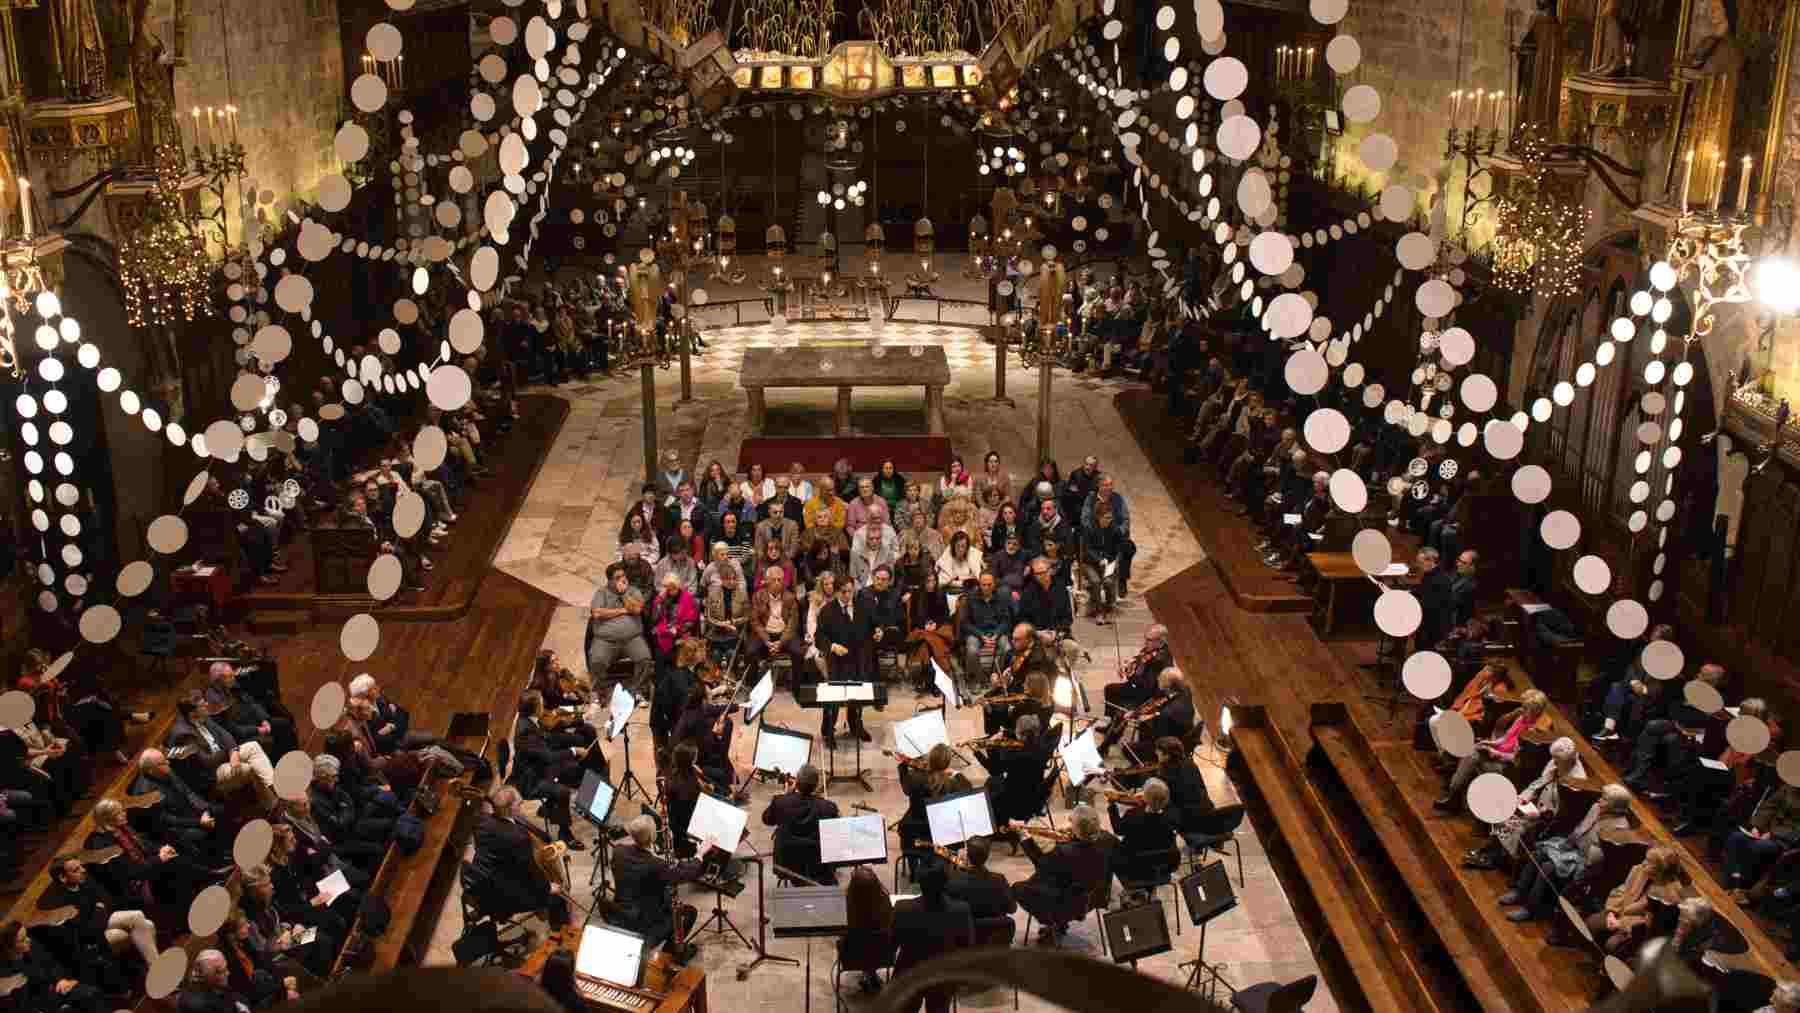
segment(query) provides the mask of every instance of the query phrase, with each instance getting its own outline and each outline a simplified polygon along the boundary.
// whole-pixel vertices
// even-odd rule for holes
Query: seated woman
[[[234,911],[228,916],[217,937],[219,948],[226,958],[229,974],[229,990],[243,996],[254,1007],[259,1008],[298,999],[297,980],[277,965],[277,955],[256,930],[255,923],[239,911]]]
[[[1493,828],[1493,836],[1489,843],[1466,854],[1463,860],[1465,868],[1496,868],[1503,858],[1517,858],[1526,835],[1543,821],[1554,816],[1559,808],[1559,789],[1572,775],[1578,760],[1574,740],[1560,736],[1550,747],[1550,759],[1539,776],[1519,793],[1518,807],[1513,816]]]
[[[1575,882],[1589,866],[1601,859],[1600,841],[1605,832],[1629,829],[1629,812],[1632,800],[1630,792],[1620,784],[1609,784],[1603,790],[1601,799],[1593,804],[1581,822],[1568,835],[1548,838],[1535,846],[1533,860],[1522,864],[1509,892],[1499,899],[1502,906],[1523,905],[1507,913],[1508,920],[1518,922],[1544,917],[1552,910],[1556,892]]]
[[[627,544],[634,544],[638,546],[638,557],[645,563],[653,567],[661,560],[661,546],[654,531],[650,529],[641,512],[634,510],[627,518],[619,539],[621,548],[620,557],[624,556],[623,547]]]
[[[1631,870],[1624,882],[1610,891],[1601,909],[1586,918],[1587,927],[1608,953],[1619,955],[1627,953],[1638,941],[1642,930],[1650,926],[1652,901],[1668,904],[1679,903],[1684,891],[1686,878],[1676,850],[1668,847],[1654,847],[1649,850],[1642,861]]]
[[[907,638],[910,649],[907,662],[910,668],[927,673],[924,684],[931,685],[926,658],[930,658],[947,674],[953,672],[950,650],[954,640],[953,617],[946,594],[940,587],[935,567],[927,567],[923,572],[921,585],[911,586],[906,593],[906,602],[909,632]]]
[[[868,865],[855,866],[846,888],[846,930],[838,944],[838,959],[844,969],[861,971],[860,986],[864,994],[874,994],[880,990],[881,982],[876,970],[892,965],[897,950],[893,934],[893,909],[889,892]]]
[[[1445,793],[1433,803],[1438,810],[1453,810],[1462,791],[1480,773],[1502,771],[1512,764],[1525,732],[1546,730],[1550,727],[1547,696],[1539,690],[1530,690],[1522,695],[1519,711],[1501,735],[1478,741],[1473,751],[1460,760],[1446,787]]]
[[[0,978],[17,979],[15,989],[8,998],[13,1009],[24,1010],[65,1011],[69,1013],[104,1013],[112,1007],[98,986],[83,983],[83,972],[65,966],[49,947],[35,944],[23,925],[13,920],[0,924]]]

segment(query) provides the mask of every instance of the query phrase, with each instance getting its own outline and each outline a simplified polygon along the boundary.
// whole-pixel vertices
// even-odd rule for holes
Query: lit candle
[[[1694,160],[1694,151],[1690,147],[1685,156],[1685,166],[1683,174],[1679,206],[1681,213],[1685,214],[1687,207]]]
[[[23,238],[29,239],[33,232],[32,210],[29,192],[29,180],[21,175],[17,180],[20,193],[20,200],[23,223]]]
[[[1501,106],[1504,95],[1503,91],[1496,91],[1493,95],[1492,128],[1497,132],[1502,127]]]
[[[1313,75],[1315,61],[1316,47],[1308,47],[1306,54],[1306,76],[1310,79]]]
[[[1726,162],[1723,158],[1716,160],[1713,200],[1713,210],[1716,214],[1720,209],[1722,203],[1723,185]]]
[[[401,54],[398,58],[398,66],[401,88],[405,88],[404,62],[405,56]]]
[[[1475,92],[1472,111],[1471,128],[1478,128],[1482,104],[1485,94],[1485,89],[1478,88]]]
[[[4,242],[6,235],[7,220],[4,210],[4,180],[0,180],[0,242]]]
[[[1742,158],[1737,205],[1739,213],[1746,215],[1750,213],[1749,195],[1749,184],[1753,165],[1751,157],[1747,155]]]

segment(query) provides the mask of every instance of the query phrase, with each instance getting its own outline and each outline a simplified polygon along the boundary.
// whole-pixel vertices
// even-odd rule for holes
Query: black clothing
[[[615,910],[610,920],[619,926],[643,936],[653,945],[673,936],[674,918],[670,891],[679,884],[700,879],[702,867],[699,861],[673,862],[653,854],[633,844],[616,845],[611,852]]]
[[[1173,763],[1163,765],[1158,775],[1170,790],[1169,814],[1178,831],[1188,833],[1205,832],[1207,822],[1213,811],[1214,807],[1200,772],[1191,760],[1184,756]]]
[[[819,851],[819,820],[839,818],[841,812],[835,802],[791,791],[771,799],[762,816],[763,824],[776,827],[774,838],[774,857],[778,864],[821,884],[835,883],[835,870],[822,864]]]
[[[1456,624],[1453,583],[1453,578],[1441,566],[1424,573],[1415,593],[1421,606],[1422,619],[1415,635],[1415,642],[1420,650],[1433,650]]]
[[[474,837],[475,855],[470,867],[477,902],[484,912],[502,917],[516,913],[548,910],[550,924],[559,928],[568,921],[568,911],[564,899],[552,894],[535,862],[535,852],[544,843],[528,827],[517,821],[490,814],[479,818]]]
[[[1091,908],[1090,900],[1109,881],[1111,853],[1117,842],[1109,835],[1102,834],[1094,840],[1058,843],[1053,850],[1045,852],[1033,837],[1025,837],[1024,849],[1036,868],[1032,878],[1013,885],[1014,895],[1020,906],[1041,923],[1052,928],[1061,929]]]
[[[946,885],[947,896],[967,904],[974,919],[983,919],[1008,916],[1016,911],[1017,903],[1012,894],[1010,885],[1003,875],[984,869],[952,869]]]
[[[973,945],[975,940],[973,922],[969,906],[961,901],[945,899],[941,907],[931,907],[923,897],[901,901],[894,905],[893,937],[897,946],[894,973],[899,974],[936,956]],[[921,1003],[931,1013],[945,1013],[950,1009],[955,989],[954,985],[935,987],[926,991],[912,1008],[915,1012]]]
[[[1073,624],[1072,605],[1067,587],[1053,580],[1050,587],[1046,588],[1034,577],[1029,577],[1020,590],[1020,596],[1015,608],[1017,620],[1029,623],[1038,630],[1067,633]]]
[[[872,636],[874,628],[870,611],[866,608],[853,606],[847,615],[843,604],[835,598],[820,610],[815,632],[815,645],[824,657],[833,681],[868,681],[872,676]],[[834,735],[838,709],[838,704],[827,704],[822,709],[821,734],[829,739]],[[863,728],[862,704],[849,704],[849,725],[852,732],[860,734]],[[848,652],[841,656],[830,650],[834,645],[842,645]]]
[[[1168,812],[1154,813],[1142,806],[1121,807],[1114,802],[1109,808],[1113,829],[1121,840],[1116,858],[1121,881],[1147,882],[1165,879],[1180,861],[1177,853],[1170,862],[1170,849],[1177,848],[1175,827]]]

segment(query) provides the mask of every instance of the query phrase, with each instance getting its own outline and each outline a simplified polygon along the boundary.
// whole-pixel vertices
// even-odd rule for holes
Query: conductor
[[[853,584],[846,580],[837,585],[835,598],[820,610],[815,633],[815,643],[819,650],[819,670],[826,679],[840,681],[865,681],[869,678],[873,627],[870,612],[855,605]],[[835,733],[838,705],[834,703],[823,706],[821,734],[828,749],[835,749]],[[849,731],[866,743],[873,738],[863,725],[862,704],[852,702],[849,706]]]

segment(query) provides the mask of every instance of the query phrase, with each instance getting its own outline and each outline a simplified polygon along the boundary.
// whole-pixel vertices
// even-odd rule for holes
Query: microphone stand
[[[758,871],[757,882],[757,892],[758,908],[756,941],[753,945],[754,958],[746,964],[739,965],[735,972],[737,981],[745,980],[753,969],[764,962],[786,963],[799,967],[800,961],[789,957],[769,954],[766,947],[767,919],[765,912],[764,867],[766,858],[746,840],[743,845],[750,850],[749,860],[753,861]],[[788,871],[777,868],[783,876],[793,876]],[[810,949],[808,949],[808,973],[810,968]],[[810,981],[810,972],[806,980]]]
[[[810,1013],[811,1003],[811,932],[804,935],[805,961],[803,980],[805,991],[804,1013]],[[779,877],[817,887],[825,886],[806,877],[775,863],[775,868]],[[799,964],[791,958],[779,957],[770,957],[765,954],[739,970],[740,980],[748,973],[748,969],[764,959],[784,961]],[[759,858],[757,862],[759,873],[759,895],[762,864]],[[759,940],[761,937],[761,930],[759,926]]]

